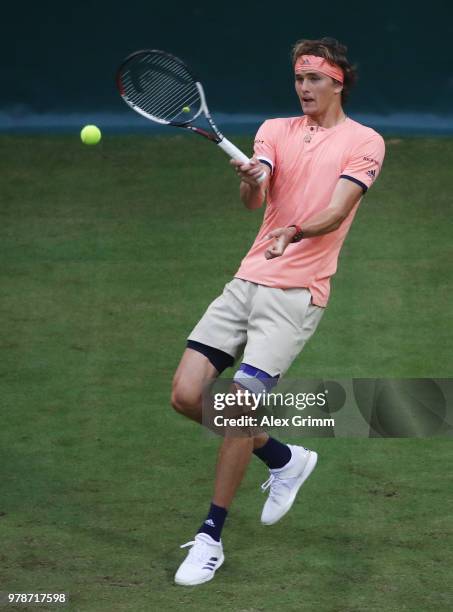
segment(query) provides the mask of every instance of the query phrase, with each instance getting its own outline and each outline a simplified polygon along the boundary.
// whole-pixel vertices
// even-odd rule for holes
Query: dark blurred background
[[[453,76],[453,4],[448,2],[410,3],[361,1],[312,3],[274,2],[174,2],[162,3],[131,0],[121,3],[84,0],[74,3],[44,0],[39,3],[11,4],[3,16],[3,55],[1,112],[3,117],[22,118],[31,113],[104,112],[130,114],[115,91],[114,75],[117,65],[128,53],[141,48],[162,48],[184,58],[205,85],[210,108],[214,111],[228,113],[249,113],[263,115],[296,114],[300,111],[293,89],[290,59],[291,46],[297,39],[333,36],[348,45],[350,57],[358,66],[360,79],[348,107],[349,112],[385,115],[392,113],[428,113],[441,116],[452,114]]]

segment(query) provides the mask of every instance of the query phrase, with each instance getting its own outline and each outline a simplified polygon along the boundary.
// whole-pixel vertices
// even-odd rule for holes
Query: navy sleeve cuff
[[[268,160],[258,157],[259,161],[264,164],[267,165],[270,169],[272,174],[273,170],[273,167],[271,163]]]
[[[368,187],[362,182],[354,177],[352,177],[348,175],[340,175],[339,179],[340,178],[342,178],[347,179],[353,182],[362,188],[364,194],[368,189]]]

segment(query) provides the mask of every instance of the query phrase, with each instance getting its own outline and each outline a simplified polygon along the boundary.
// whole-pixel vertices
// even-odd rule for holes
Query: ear
[[[337,81],[334,81],[334,93],[337,95],[341,94],[341,93],[343,90],[343,84]]]

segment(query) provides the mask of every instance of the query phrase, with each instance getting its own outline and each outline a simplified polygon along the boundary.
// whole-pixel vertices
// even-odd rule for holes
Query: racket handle
[[[249,163],[250,159],[237,147],[227,139],[224,137],[217,145],[228,155],[232,158],[243,163]],[[266,178],[266,173],[264,172],[258,177],[257,182],[260,183]]]

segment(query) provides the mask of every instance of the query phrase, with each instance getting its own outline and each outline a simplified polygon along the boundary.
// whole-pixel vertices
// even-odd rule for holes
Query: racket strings
[[[163,120],[170,121],[176,116],[182,112],[182,108],[195,102],[199,98],[198,91],[189,91],[194,88],[186,85],[181,91],[181,85],[170,80],[171,79],[161,80],[157,85],[152,78],[150,83],[142,85],[142,93],[137,95],[136,88],[131,84],[130,88],[125,88],[132,102],[146,112]]]
[[[152,85],[142,85],[142,94],[137,94],[136,86],[128,79],[126,74],[125,81],[126,81],[125,90],[128,97],[144,110],[148,110],[154,108],[156,116],[159,116],[163,101],[165,106],[169,101],[170,96],[177,90],[177,84],[175,83],[168,85],[167,88],[159,93],[157,88],[153,88]],[[146,101],[149,96],[148,103]]]
[[[181,82],[184,86],[184,82],[177,79],[175,75],[158,71],[156,72],[161,74],[162,78],[160,82],[156,82],[153,70],[146,70],[140,78],[141,83],[144,95],[152,96],[152,100],[157,106],[162,99],[168,99],[171,95],[181,87]]]
[[[184,122],[190,120],[198,110],[201,104],[200,94],[194,80],[185,67],[173,58],[159,54],[149,54],[136,58],[124,67],[121,76],[121,80],[125,96],[132,104],[146,113],[166,122],[173,120],[182,113]]]
[[[144,106],[143,110],[159,117],[165,118],[167,114],[172,114],[172,110],[174,109],[180,112],[183,106],[188,106],[196,100],[199,96],[197,91],[189,95],[186,89],[180,91],[177,84],[173,83],[168,85],[168,89],[160,94],[156,94],[152,91],[147,92],[153,98]]]

